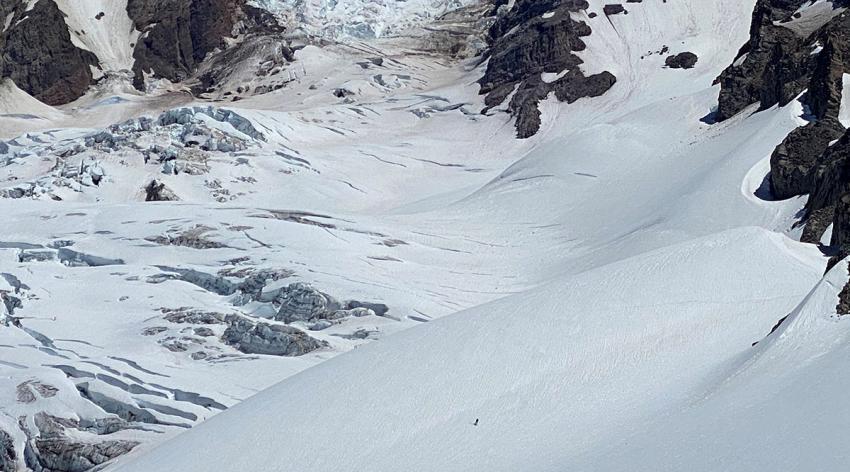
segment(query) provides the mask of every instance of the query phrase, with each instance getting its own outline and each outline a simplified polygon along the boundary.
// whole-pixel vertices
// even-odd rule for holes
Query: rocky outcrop
[[[175,82],[189,78],[209,54],[226,47],[226,40],[243,34],[260,32],[268,34],[281,32],[282,28],[271,14],[248,4],[247,0],[128,0],[126,10],[135,27],[141,34],[134,46],[133,82],[138,89],[144,89],[146,77],[165,78]],[[50,105],[61,105],[79,98],[96,79],[93,69],[99,68],[98,58],[92,52],[77,47],[72,41],[71,34],[85,34],[85,30],[70,32],[64,14],[54,0],[43,0],[31,2],[9,0],[0,4],[0,18],[9,26],[0,31],[0,78],[10,77],[23,91]]]
[[[771,186],[774,197],[780,199],[784,199],[809,193],[814,189],[815,177],[814,171],[821,161],[821,156],[830,143],[841,137],[844,132],[843,126],[835,119],[828,118],[823,120],[813,122],[797,129],[790,133],[774,151],[771,157]]]
[[[838,296],[839,300],[836,309],[836,314],[843,316],[850,315],[850,280],[842,289]],[[850,267],[848,267],[848,271],[850,271]]]
[[[54,0],[43,0],[33,3],[31,11],[26,9],[31,2],[0,1],[0,19],[7,21],[8,28],[0,32],[0,78],[10,77],[18,87],[45,103],[52,105],[61,105],[79,98],[94,81],[92,69],[98,67],[98,60],[95,55],[74,45],[63,14]]]
[[[0,429],[0,471],[12,471],[16,470],[17,458],[17,454],[14,446],[14,442],[10,435],[4,431]]]
[[[134,50],[134,85],[140,89],[144,89],[146,73],[176,82],[184,80],[192,74],[210,53],[225,46],[225,40],[242,33],[258,31],[277,32],[282,30],[275,19],[265,11],[248,5],[246,0],[128,0],[127,11],[135,26],[142,34]]]
[[[804,17],[794,13],[809,0],[759,0],[754,11],[749,41],[743,46],[733,64],[716,79],[722,85],[716,119],[721,121],[731,117],[753,104],[760,103],[761,110],[779,104],[784,106],[808,88],[810,92],[809,103],[815,105],[812,110],[818,118],[826,117],[829,107],[827,103],[836,103],[827,97],[835,92],[835,87],[826,82],[835,76],[842,67],[841,56],[847,56],[848,47],[847,32],[850,27],[850,16],[838,14],[848,2],[841,0],[832,2],[835,13],[808,14]]]
[[[293,357],[300,356],[327,346],[327,343],[315,339],[304,332],[293,327],[266,323],[254,321],[237,315],[231,315],[226,318],[226,322],[229,326],[222,336],[222,341],[244,353]]]
[[[696,54],[689,52],[684,52],[674,55],[668,56],[665,61],[666,66],[673,69],[690,69],[694,67],[698,61],[698,57]]]
[[[841,254],[850,250],[850,222],[847,213],[850,200],[850,173],[847,169],[850,137],[839,119],[843,89],[843,76],[850,72],[850,16],[845,12],[850,2],[843,0],[824,2],[817,8],[805,0],[759,0],[754,11],[750,39],[732,65],[718,78],[721,90],[716,118],[723,121],[757,102],[762,110],[775,105],[784,105],[800,96],[809,124],[791,132],[772,153],[770,180],[773,197],[780,199],[809,194],[804,216],[805,225],[802,241],[818,243],[829,224],[833,225],[832,242]]]
[[[165,184],[154,179],[144,188],[146,202],[173,201],[179,201],[179,198]]]
[[[722,86],[716,118],[721,121],[730,118],[753,103],[760,102],[763,109],[779,103],[786,104],[800,92],[800,79],[805,75],[806,67],[800,67],[799,62],[807,60],[802,51],[805,38],[801,38],[791,30],[775,23],[789,18],[807,0],[759,0],[753,15],[749,40],[740,50],[734,64],[725,70],[717,80]]]
[[[585,22],[574,20],[571,14],[589,8],[588,3],[584,0],[518,0],[512,9],[508,9],[507,0],[496,1],[497,19],[489,32],[488,66],[485,75],[480,79],[481,93],[485,95],[486,113],[489,109],[500,105],[513,94],[507,110],[516,117],[517,137],[522,138],[533,136],[541,127],[538,103],[553,92],[559,100],[570,103],[580,98],[599,96],[611,88],[616,81],[615,77],[607,72],[587,77],[578,68],[583,61],[573,53],[587,48],[582,38],[591,35],[591,29]]]

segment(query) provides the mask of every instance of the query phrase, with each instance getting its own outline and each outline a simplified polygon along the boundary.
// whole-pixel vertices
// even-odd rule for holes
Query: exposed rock
[[[621,4],[606,4],[603,8],[603,13],[607,16],[622,14],[627,14],[625,7]]]
[[[95,55],[74,45],[63,14],[54,0],[42,0],[37,2],[3,1],[0,7],[0,19],[10,26],[0,31],[0,77],[9,77],[23,90],[38,99],[50,105],[61,105],[79,98],[93,82],[92,68],[99,65]]]
[[[278,32],[282,30],[272,16],[263,10],[249,6],[245,0],[128,0],[127,11],[137,30],[143,33],[134,50],[134,85],[141,90],[145,87],[145,73],[177,82],[187,79],[209,54],[226,46],[226,39],[242,33],[255,31]]]
[[[205,337],[210,337],[215,336],[215,334],[213,330],[209,328],[205,327],[197,327],[199,328],[194,328],[193,332],[196,336]]]
[[[850,193],[845,192],[838,200],[835,207],[831,245],[837,247],[843,252],[850,253]],[[846,181],[843,183],[846,185]]]
[[[836,129],[833,135],[828,136],[835,138],[824,146],[826,150],[816,157],[817,168],[812,172],[812,187],[805,189],[811,193],[806,205],[806,211],[809,216],[818,211],[836,205],[841,197],[850,190],[850,131],[846,132]],[[817,147],[820,143],[816,143],[811,147]],[[803,154],[802,150],[797,154]],[[833,144],[834,139],[838,140]]]
[[[558,100],[570,102],[586,97],[594,97],[606,93],[616,81],[615,77],[607,72],[589,77],[585,77],[578,66],[584,62],[572,52],[585,50],[586,46],[581,38],[591,34],[591,29],[586,23],[573,19],[571,13],[587,9],[589,5],[585,0],[518,0],[511,10],[498,9],[501,13],[489,32],[489,61],[485,75],[480,80],[482,94],[487,94],[485,103],[489,109],[501,104],[515,91],[508,108],[512,115],[516,117],[517,135],[520,139],[535,135],[540,127],[539,102],[555,91]],[[508,2],[499,0],[495,6],[500,7]]]
[[[165,201],[178,201],[179,199],[175,194],[162,183],[156,180],[152,180],[144,189],[146,196],[144,200],[148,202]]]
[[[694,67],[698,61],[698,57],[696,54],[689,52],[684,52],[674,55],[668,56],[665,61],[666,66],[673,69],[690,69]]]
[[[44,398],[50,398],[55,396],[58,392],[57,388],[39,381],[31,380],[19,384],[16,388],[16,398],[18,402],[27,404],[35,402],[39,397]]]
[[[850,227],[846,216],[850,174],[847,170],[848,138],[843,125],[838,121],[843,91],[843,76],[850,71],[850,16],[838,9],[850,5],[846,0],[831,1],[834,15],[827,11],[815,17],[804,18],[796,12],[808,0],[759,0],[754,11],[749,41],[742,49],[735,61],[718,79],[722,87],[716,119],[725,120],[758,101],[763,110],[777,104],[783,105],[800,96],[810,123],[791,132],[772,154],[770,180],[773,197],[781,199],[810,194],[804,216],[806,223],[801,240],[814,243],[819,242],[828,225],[833,224],[832,242],[842,254],[850,251]],[[835,255],[830,264],[841,259]]]
[[[848,57],[850,22],[850,16],[838,15],[812,32],[796,29],[792,14],[808,0],[759,0],[754,11],[749,42],[740,51],[734,64],[725,70],[717,80],[722,86],[716,118],[721,121],[730,118],[752,104],[759,102],[762,110],[778,104],[785,105],[795,98],[808,88],[813,95],[809,103],[827,103],[829,99],[824,100],[828,88],[821,82],[825,76],[825,71],[831,70],[830,74],[836,74],[842,57]],[[819,105],[812,109],[818,119],[826,116],[826,107]],[[819,45],[824,49],[815,54]],[[835,8],[839,7],[841,2],[835,2]]]
[[[843,316],[850,315],[850,282],[848,282],[842,289],[838,295],[839,300],[836,309],[836,313]],[[850,266],[848,266],[848,270],[850,271]]]
[[[197,95],[219,91],[223,95],[241,94],[249,91],[241,85],[247,71],[252,71],[254,77],[265,77],[280,76],[280,81],[267,85],[259,85],[250,90],[252,95],[259,95],[282,87],[297,78],[286,69],[290,63],[295,61],[295,55],[291,48],[285,44],[280,36],[274,35],[253,35],[242,40],[218,54],[213,54],[199,67],[196,76],[198,83],[192,86],[192,93]],[[263,57],[258,63],[256,57]]]
[[[168,331],[168,328],[164,327],[149,327],[151,328],[146,328],[140,333],[144,336],[154,336],[158,334],[160,334],[166,331]]]
[[[808,213],[803,231],[800,238],[801,242],[812,244],[819,244],[829,226],[833,224],[835,213],[835,206],[829,206]]]
[[[828,147],[830,143],[841,137],[844,132],[843,126],[834,119],[824,119],[793,130],[774,151],[771,157],[771,187],[774,197],[778,199],[784,199],[808,193],[814,190],[814,176],[813,171],[819,162],[819,158]]]
[[[314,339],[302,331],[292,327],[252,321],[237,315],[229,315],[226,320],[229,326],[222,337],[222,341],[244,353],[283,356],[300,356],[327,346],[327,343]]]
[[[0,430],[0,471],[7,471],[11,472],[17,469],[17,454],[14,446],[14,442],[11,436],[3,430]]]

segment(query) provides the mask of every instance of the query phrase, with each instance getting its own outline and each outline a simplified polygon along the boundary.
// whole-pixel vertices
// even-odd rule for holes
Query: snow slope
[[[65,20],[68,25],[72,41],[76,46],[94,53],[98,58],[101,68],[105,71],[131,70],[133,63],[133,47],[137,41],[140,34],[136,29],[126,10],[127,0],[87,0],[82,2],[77,0],[57,0],[57,4],[65,16]]]
[[[218,106],[244,117],[265,136],[235,153],[211,152],[200,173],[165,174],[157,163],[143,163],[131,148],[91,156],[106,177],[101,186],[66,186],[49,149],[69,147],[115,122],[196,102],[175,90],[151,99],[113,85],[102,86],[46,123],[28,120],[27,134],[9,142],[16,154],[2,167],[0,190],[32,181],[47,191],[40,200],[0,200],[9,223],[0,229],[0,273],[12,274],[25,284],[21,329],[0,330],[1,419],[34,414],[39,408],[84,419],[104,414],[76,392],[82,383],[120,402],[149,412],[160,422],[144,425],[157,433],[120,432],[144,443],[105,470],[499,471],[530,470],[842,470],[848,462],[840,432],[849,411],[832,398],[846,386],[844,321],[832,316],[848,270],[843,262],[822,279],[826,259],[816,247],[795,242],[793,226],[805,200],[769,201],[762,190],[771,152],[789,131],[806,123],[800,103],[709,125],[718,92],[712,80],[733,60],[748,31],[754,0],[685,0],[628,4],[629,15],[582,17],[594,29],[581,56],[587,73],[611,70],[619,82],[604,96],[567,105],[545,100],[541,134],[518,142],[507,114],[483,116],[475,82],[483,70],[472,61],[453,63],[428,53],[410,54],[410,43],[390,36],[445,8],[447,3],[401,2],[298,2],[295,10],[346,44],[299,49],[296,79],[278,91]],[[219,342],[222,326],[200,341],[192,326],[165,322],[162,310],[181,308],[267,317],[269,307],[167,276],[176,268],[238,277],[262,269],[289,273],[270,287],[306,281],[343,299],[387,303],[390,316],[352,317],[319,332],[294,324],[329,345],[298,358],[247,355]],[[59,245],[109,264],[86,267],[21,258],[22,254]],[[55,400],[20,406],[8,392],[35,376],[60,389]],[[159,237],[198,231],[215,246],[203,249],[155,243]],[[665,69],[662,46],[701,57],[693,70]],[[160,179],[182,201],[142,203],[146,183]],[[205,123],[234,137],[245,134],[204,114]],[[214,400],[216,406],[189,401],[184,392]],[[19,132],[9,119],[0,118],[3,134]],[[791,313],[788,321],[768,337],[778,320]],[[593,0],[589,11],[601,12],[604,1]]]
[[[569,105],[544,103],[544,130],[526,153],[492,180],[449,204],[404,205],[394,210],[392,221],[414,224],[436,234],[474,234],[477,239],[505,241],[522,258],[493,261],[486,267],[510,266],[535,286],[365,346],[300,373],[148,453],[138,452],[119,462],[116,471],[145,471],[167,464],[191,471],[226,466],[234,470],[467,470],[837,470],[847,463],[842,435],[834,433],[849,417],[841,405],[822,414],[822,405],[847,382],[836,371],[844,354],[842,328],[833,315],[838,291],[847,279],[845,263],[819,283],[826,260],[815,247],[795,243],[788,237],[803,200],[775,202],[760,198],[769,154],[790,130],[805,123],[799,103],[714,125],[705,124],[718,95],[711,83],[745,41],[753,2],[719,0],[632,4],[626,16],[587,18],[594,30],[583,56],[589,71],[610,69],[620,80],[606,96]],[[662,46],[700,54],[698,67],[688,72],[663,69]],[[793,310],[790,322],[764,341],[773,326]]]
[[[782,237],[757,229],[740,229],[629,259],[575,276],[559,278],[540,288],[467,311],[373,344],[304,372],[217,417],[118,471],[150,470],[161,464],[177,464],[186,470],[208,470],[225,461],[231,470],[283,470],[295,463],[299,470],[571,470],[571,458],[601,448],[657,415],[675,411],[703,393],[706,384],[765,334],[765,330],[805,295],[798,290],[818,278],[820,265],[802,262],[792,255]],[[735,277],[712,269],[695,275],[695,267],[740,267]],[[237,440],[217,442],[224,434]]]

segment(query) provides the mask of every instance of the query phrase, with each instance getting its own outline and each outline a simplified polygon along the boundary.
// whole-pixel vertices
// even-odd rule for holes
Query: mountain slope
[[[795,339],[786,324],[767,341],[761,341],[782,318],[799,304],[820,278],[826,261],[817,249],[772,231],[789,231],[803,200],[769,201],[761,190],[769,154],[788,132],[805,123],[799,104],[735,118],[719,126],[701,122],[718,100],[712,79],[735,58],[735,40],[724,49],[715,46],[718,34],[746,37],[752,3],[730,2],[631,5],[627,15],[592,20],[584,71],[609,70],[619,79],[609,94],[564,106],[549,100],[542,102],[542,128],[533,149],[490,182],[449,206],[410,216],[428,224],[505,237],[497,222],[519,222],[561,232],[559,244],[530,250],[519,265],[542,285],[416,328],[339,357],[285,381],[147,454],[131,455],[116,470],[137,471],[174,463],[186,470],[205,470],[223,462],[236,469],[284,470],[293,463],[301,470],[684,470],[714,470],[722,466],[757,471],[766,460],[777,470],[794,470],[801,464],[833,465],[842,458],[820,452],[841,446],[841,438],[828,431],[847,414],[839,408],[828,425],[802,413],[783,417],[786,427],[773,433],[773,409],[791,404],[812,412],[835,385],[818,385],[813,400],[783,390],[783,385],[801,385],[830,367],[810,363],[811,354],[778,349],[776,338]],[[820,431],[817,447],[804,447],[792,462],[778,463],[778,453],[794,444],[796,428]],[[673,52],[694,51],[701,59],[692,71],[664,69],[664,45]],[[724,436],[724,427],[737,420],[736,414],[746,415],[756,436]],[[828,283],[816,314],[831,313],[838,301],[837,286]],[[705,417],[716,430],[708,461],[701,428]],[[747,405],[751,398],[765,399],[763,407],[727,410],[727,405]],[[811,335],[815,346],[835,333],[826,327]],[[209,453],[205,447],[224,436],[238,438]],[[509,239],[520,248],[534,241],[515,234]],[[764,373],[782,368],[784,384]],[[782,359],[798,367],[785,369]]]
[[[690,0],[612,4],[600,0],[458,2],[176,1],[173,17],[157,3],[116,2],[90,41],[71,44],[97,56],[105,74],[69,105],[43,106],[7,81],[0,102],[0,207],[7,216],[0,233],[0,466],[14,470],[549,470],[839,470],[846,463],[840,431],[849,411],[827,400],[843,391],[848,268],[838,245],[810,244],[800,221],[818,201],[830,202],[846,182],[841,165],[819,166],[818,179],[838,182],[820,194],[776,199],[776,150],[817,124],[846,116],[832,83],[842,48],[799,41],[799,31],[840,42],[842,2],[767,0]],[[775,91],[763,72],[804,54],[805,64],[782,100],[764,100],[758,86]],[[113,50],[101,39],[132,20],[124,35],[142,34],[129,64],[123,42]],[[843,163],[847,139],[825,142],[830,163]],[[844,212],[839,202],[832,237],[841,241]],[[762,65],[772,34],[784,41]],[[829,104],[823,117],[812,113],[821,97]]]
[[[618,442],[636,426],[660,414],[672,414],[703,393],[710,380],[749,349],[750,343],[767,334],[764,329],[805,295],[794,288],[816,280],[819,266],[803,264],[791,256],[781,238],[756,229],[743,229],[643,255],[581,274],[412,330],[315,367],[255,397],[117,471],[150,470],[167,463],[185,470],[206,470],[220,463],[237,470],[284,470],[293,463],[301,470],[515,470],[519,468],[554,471],[572,467],[574,458]],[[732,280],[722,270],[693,277],[693,267],[736,267],[742,258],[749,263]],[[666,293],[663,302],[653,299],[658,292]],[[763,284],[765,274],[771,274],[771,283]],[[220,443],[223,435],[237,439]],[[633,464],[629,456],[619,465]]]

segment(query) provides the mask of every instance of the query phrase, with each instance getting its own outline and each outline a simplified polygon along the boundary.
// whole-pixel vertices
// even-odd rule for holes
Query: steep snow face
[[[831,270],[800,303],[776,331],[752,350],[718,373],[718,382],[708,385],[703,394],[695,398],[678,414],[657,416],[635,428],[633,433],[622,437],[573,461],[576,469],[620,470],[628,463],[628,470],[642,471],[675,470],[711,471],[722,470],[754,470],[789,471],[813,468],[820,470],[842,470],[847,467],[846,440],[835,435],[850,419],[850,410],[846,402],[835,401],[835,396],[850,387],[850,380],[843,370],[849,354],[848,318],[835,315],[838,293],[848,280],[847,262],[843,261]]]
[[[55,0],[60,9],[64,14],[71,34],[71,38],[76,46],[94,53],[98,58],[101,68],[106,71],[131,70],[133,62],[133,47],[138,39],[139,35],[127,13],[127,0],[88,0],[84,1],[70,0]]]
[[[398,35],[408,32],[415,27],[423,24],[442,14],[465,5],[473,3],[478,0],[252,0],[256,5],[291,19],[294,28],[301,29],[308,33],[335,39],[366,39]]]

